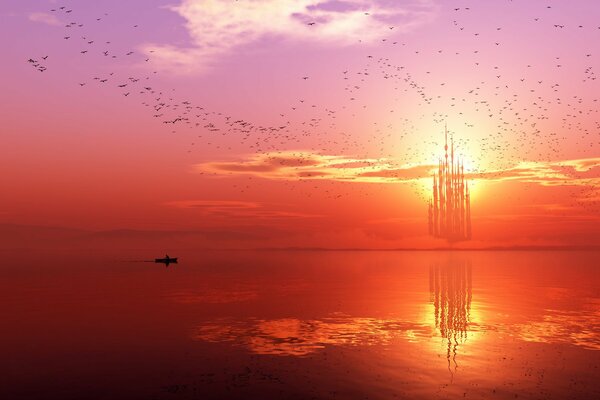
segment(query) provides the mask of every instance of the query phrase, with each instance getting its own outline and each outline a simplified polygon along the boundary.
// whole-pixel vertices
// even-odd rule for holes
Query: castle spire
[[[470,198],[470,194],[468,186],[468,180],[466,183],[466,197],[465,201],[466,205],[466,217],[465,215],[466,221],[466,239],[469,240],[472,238],[472,234],[471,215]]]
[[[445,124],[445,144],[444,148],[445,150],[445,157],[447,161],[448,155],[447,151],[448,149],[448,137],[447,124]]]
[[[453,136],[451,136],[451,158],[452,168],[454,171],[454,147]]]
[[[451,242],[467,240],[471,239],[471,219],[470,194],[464,171],[464,159],[457,155],[455,160],[453,135],[450,139],[448,144],[448,133],[447,124],[445,124],[444,158],[438,158],[438,168],[433,175],[433,196],[428,200],[429,216],[429,231],[432,236],[445,239]]]

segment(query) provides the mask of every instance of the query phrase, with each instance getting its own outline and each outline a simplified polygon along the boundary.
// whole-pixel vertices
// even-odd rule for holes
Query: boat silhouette
[[[176,257],[172,258],[167,255],[165,258],[157,258],[155,259],[155,263],[161,263],[165,264],[176,263],[178,262],[178,258]]]

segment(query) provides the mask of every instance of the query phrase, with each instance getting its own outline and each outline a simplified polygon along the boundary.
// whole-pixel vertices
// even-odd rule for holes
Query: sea
[[[179,262],[167,265],[153,262],[155,257],[165,256],[147,249],[111,250],[31,250],[24,252],[3,251],[0,267],[0,342],[0,399],[8,399],[376,399],[600,399],[600,251],[450,251],[182,250],[169,255]]]

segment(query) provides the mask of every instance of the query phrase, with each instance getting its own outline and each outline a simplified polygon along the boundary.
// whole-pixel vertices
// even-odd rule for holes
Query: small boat
[[[174,258],[168,257],[166,258],[157,258],[155,259],[155,263],[162,263],[166,264],[173,263],[177,263],[178,258],[176,257]]]

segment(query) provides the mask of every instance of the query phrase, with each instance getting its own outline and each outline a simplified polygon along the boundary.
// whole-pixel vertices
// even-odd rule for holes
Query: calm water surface
[[[61,252],[31,251],[16,257],[5,251],[0,269],[2,362],[0,378],[0,399],[394,399],[398,398],[583,399],[600,398],[600,252],[218,252],[180,251],[180,264],[168,266],[139,261],[155,256],[143,250],[114,252]]]

